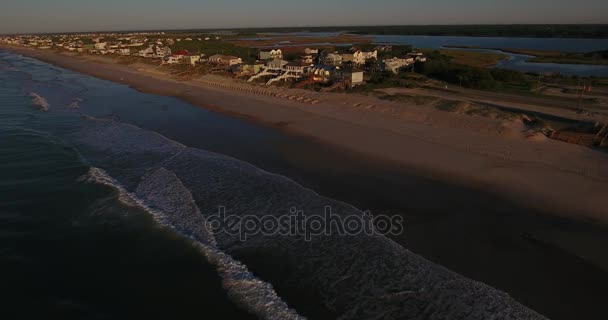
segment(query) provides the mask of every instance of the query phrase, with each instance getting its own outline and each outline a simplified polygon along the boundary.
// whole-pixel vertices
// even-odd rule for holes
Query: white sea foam
[[[136,205],[151,214],[155,220],[165,226],[169,227],[192,240],[194,245],[198,248],[207,261],[213,265],[222,279],[223,286],[229,297],[247,310],[263,319],[277,320],[286,319],[305,319],[287,305],[275,292],[272,285],[257,278],[249,271],[245,265],[219,249],[213,235],[207,226],[204,216],[200,212],[188,191],[171,172],[161,168],[145,176],[136,194],[130,193],[102,169],[92,167],[86,176],[86,180],[115,188],[119,193],[119,200],[123,203],[131,206]]]
[[[215,266],[224,279],[224,286],[232,298],[264,318],[281,318],[298,317],[278,298],[270,285],[252,276],[244,265],[233,259],[229,255],[249,254],[272,263],[268,266],[256,266],[255,272],[272,276],[273,283],[312,291],[322,299],[321,303],[341,319],[389,319],[412,318],[437,319],[544,319],[540,315],[513,300],[507,294],[461,276],[424,259],[384,236],[376,235],[343,236],[332,234],[314,237],[312,241],[304,241],[304,235],[253,235],[243,242],[235,235],[224,233],[210,234],[199,212],[210,213],[224,205],[228,215],[266,215],[283,216],[293,206],[311,214],[322,213],[325,206],[332,206],[332,212],[343,217],[350,215],[364,215],[361,211],[347,204],[323,197],[285,177],[269,173],[252,165],[224,155],[184,146],[157,133],[114,121],[85,118],[80,131],[64,138],[80,146],[80,154],[96,166],[101,167],[119,182],[131,199],[141,199],[140,204],[149,209],[158,221],[195,240],[201,251]]]
[[[48,111],[50,106],[50,105],[47,100],[43,97],[36,93],[33,92],[29,94],[32,98],[32,104],[36,106],[43,111]]]
[[[80,98],[74,98],[70,104],[69,103],[68,108],[73,109],[78,109],[80,108],[80,104],[78,104],[84,100]]]

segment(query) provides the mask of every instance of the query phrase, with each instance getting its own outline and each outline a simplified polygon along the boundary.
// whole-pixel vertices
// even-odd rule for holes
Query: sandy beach
[[[75,56],[20,48],[6,48],[62,67],[104,79],[124,83],[141,91],[177,97],[199,106],[283,129],[290,133],[307,136],[369,156],[394,163],[417,174],[492,192],[520,204],[549,213],[604,223],[608,222],[605,205],[608,182],[608,154],[582,146],[549,139],[539,133],[530,133],[521,120],[463,114],[456,112],[446,112],[418,104],[391,101],[355,94],[325,93],[302,90],[261,87],[217,76],[206,76],[181,82],[147,65],[126,65],[111,63],[111,58]],[[583,115],[570,110],[529,103],[513,102],[513,108],[526,108],[556,116],[585,121],[605,120],[605,114]]]

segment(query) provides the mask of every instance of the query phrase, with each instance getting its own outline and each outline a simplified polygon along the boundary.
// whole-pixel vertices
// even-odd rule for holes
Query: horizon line
[[[207,28],[201,27],[170,29],[127,29],[105,30],[71,31],[41,32],[6,33],[0,33],[0,35],[38,35],[61,34],[97,33],[115,33],[146,32],[198,31],[239,30],[272,29],[279,29],[318,28],[337,28],[378,27],[420,27],[439,26],[443,27],[450,26],[608,26],[608,23],[494,23],[490,24],[486,23],[468,23],[464,24],[390,24],[384,25],[380,24],[362,25],[328,25],[314,26],[310,25],[306,26],[270,26],[248,27],[228,27],[224,28],[218,27],[213,27]]]

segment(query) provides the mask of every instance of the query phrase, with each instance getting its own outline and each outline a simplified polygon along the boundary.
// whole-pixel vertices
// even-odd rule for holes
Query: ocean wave
[[[47,100],[43,97],[36,93],[33,92],[29,94],[32,98],[32,104],[37,107],[43,111],[48,111],[50,106]]]
[[[79,109],[80,107],[80,102],[81,102],[84,100],[80,98],[74,98],[70,104],[68,106],[69,109]]]
[[[248,270],[246,266],[219,249],[211,231],[209,230],[205,217],[201,214],[189,192],[174,174],[163,168],[148,172],[142,179],[135,194],[126,191],[120,184],[101,169],[92,167],[87,175],[86,180],[113,187],[119,192],[119,201],[129,205],[136,205],[148,212],[161,224],[171,228],[193,240],[195,245],[208,262],[212,264],[222,279],[223,285],[229,297],[247,310],[263,319],[304,319],[294,310],[289,308],[285,302],[278,296],[270,284],[258,279]]]
[[[204,223],[203,215],[214,213],[218,207],[226,207],[226,214],[284,216],[293,206],[307,214],[320,214],[326,206],[332,206],[332,212],[342,217],[364,215],[361,211],[350,205],[323,197],[285,177],[266,172],[252,165],[224,155],[185,146],[154,132],[111,120],[85,117],[79,130],[64,138],[74,143],[81,154],[96,167],[102,168],[131,194],[135,194],[147,204],[163,213],[155,215],[163,224],[170,225],[177,231],[197,241],[210,261],[220,261],[216,265],[225,278],[226,289],[239,295],[235,299],[244,302],[257,312],[285,310],[283,302],[256,304],[276,296],[264,282],[247,277],[241,278],[246,267],[230,258],[234,257],[246,263],[252,270],[278,287],[306,288],[322,298],[323,305],[343,319],[394,319],[413,318],[436,319],[544,319],[540,315],[520,304],[506,294],[481,283],[462,277],[411,252],[395,242],[379,234],[361,234],[354,236],[330,234],[315,237],[310,241],[305,241],[304,235],[253,235],[243,242],[238,236],[225,233],[210,234]],[[266,264],[252,264],[256,259],[265,260]]]

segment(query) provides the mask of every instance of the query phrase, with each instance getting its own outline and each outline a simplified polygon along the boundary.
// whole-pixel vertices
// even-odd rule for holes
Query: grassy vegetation
[[[436,102],[441,99],[435,97],[420,95],[393,94],[389,95],[389,94],[378,95],[380,99],[417,105],[425,105]]]
[[[278,36],[264,36],[263,39],[250,39],[248,40],[241,38],[231,40],[234,44],[245,47],[268,47],[277,45],[281,47],[289,47],[295,45],[309,45],[315,47],[315,44],[322,43],[347,44],[361,43],[359,44],[371,43],[371,39],[369,38],[358,35],[352,35],[342,34],[344,35],[332,36],[304,37],[284,36],[286,35]]]
[[[447,46],[450,47],[464,49],[478,49],[499,50],[508,53],[527,55],[534,56],[528,62],[548,63],[569,64],[578,64],[601,65],[608,65],[608,51],[601,51],[586,53],[570,53],[555,51],[534,50],[526,49],[513,49],[491,48],[486,48],[471,46]]]
[[[487,53],[468,51],[446,50],[440,50],[439,52],[444,55],[450,57],[454,63],[465,65],[473,67],[492,67],[499,63],[500,61],[508,58],[508,55],[502,54]]]
[[[549,63],[568,64],[578,64],[601,65],[608,65],[608,51],[593,52],[584,54],[582,53],[569,53],[549,51],[515,49],[514,49],[498,49],[505,52],[535,56],[529,62]]]
[[[397,75],[386,71],[382,72],[378,71],[374,72],[372,70],[371,75],[364,85],[358,86],[351,90],[362,93],[372,93],[374,90],[395,87],[399,87],[414,88],[419,86],[427,80],[429,80],[422,75],[411,72],[404,72]]]
[[[405,70],[396,75],[391,72],[367,69],[368,77],[365,84],[354,89],[359,92],[368,93],[378,89],[393,87],[424,87],[425,83],[432,80],[436,80],[475,89],[529,93],[534,84],[534,77],[526,75],[520,72],[511,70],[486,68],[470,61],[472,56],[460,56],[454,57],[444,54],[440,51],[427,51],[425,54],[429,60],[423,64],[418,62],[409,70]],[[493,60],[501,57],[492,57]]]
[[[525,91],[529,91],[532,85],[524,74],[517,71],[502,69],[491,69],[466,65],[455,62],[453,58],[443,54],[439,51],[426,52],[426,54],[429,60],[425,63],[417,65],[415,70],[427,76],[450,83],[460,85],[464,87],[477,89],[492,90]]]
[[[181,50],[187,50],[188,52],[205,54],[207,56],[216,54],[233,55],[242,58],[244,62],[248,63],[251,62],[255,62],[258,52],[256,49],[237,46],[227,41],[218,40],[200,41],[196,40],[190,41],[183,40],[170,46],[173,52]]]

